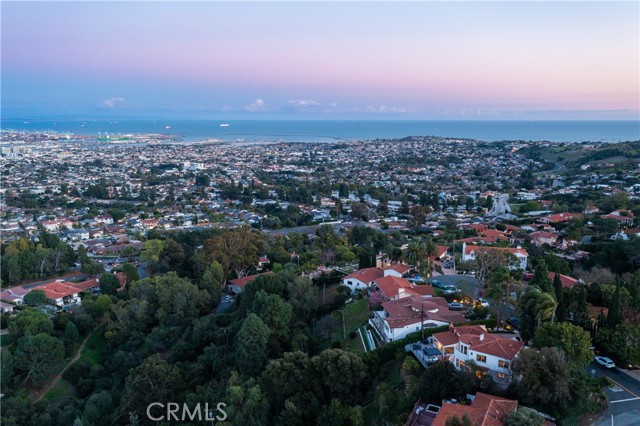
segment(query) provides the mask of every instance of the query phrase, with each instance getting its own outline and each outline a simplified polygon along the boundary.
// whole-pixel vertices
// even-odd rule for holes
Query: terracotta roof
[[[427,321],[431,320],[452,323],[461,322],[465,320],[464,316],[458,311],[449,310],[447,301],[441,297],[415,296],[410,297],[382,303],[383,308],[390,315],[384,318],[390,328],[398,328],[413,324],[420,323],[422,315],[421,311],[424,311],[424,320]]]
[[[479,335],[483,333],[488,333],[485,327],[481,325],[462,326],[456,327],[450,324],[448,332],[446,331],[434,334],[433,337],[437,339],[443,346],[449,346],[457,344],[459,340],[459,336],[462,334],[472,334]]]
[[[523,343],[513,339],[503,337],[498,334],[485,333],[480,335],[466,334],[460,336],[460,341],[465,344],[469,344],[473,351],[494,356],[505,359],[512,360],[518,353],[524,345]]]
[[[52,282],[35,287],[34,289],[39,289],[44,291],[48,299],[58,299],[76,294],[78,293],[78,289],[71,285],[59,282]]]
[[[560,274],[559,273],[561,283],[563,288],[570,288],[574,287],[577,283],[577,279],[574,278],[566,275]],[[556,273],[554,272],[549,272],[549,278],[554,281]]]
[[[71,284],[74,287],[81,291],[90,290],[88,289],[99,287],[99,282],[98,278],[94,278],[80,282]]]
[[[374,281],[378,278],[384,277],[384,273],[382,269],[375,268],[374,266],[370,268],[366,268],[360,269],[344,277],[343,276],[343,280],[356,279],[366,284],[368,284]]]
[[[471,245],[465,246],[465,254],[469,254],[474,251],[478,252],[483,251],[496,250],[501,251],[505,251],[515,255],[516,254],[520,254],[528,257],[528,253],[526,249],[518,248],[513,248],[491,247],[486,247]]]
[[[263,273],[252,275],[234,279],[229,281],[229,284],[235,285],[241,288],[244,288],[248,283],[253,281],[262,275],[271,274],[271,271]]]
[[[510,238],[504,234],[504,232],[498,230],[492,229],[487,229],[480,232],[480,235],[485,236],[483,237],[495,238],[499,240],[507,240]]]
[[[407,289],[411,287],[411,283],[407,279],[393,276],[388,276],[375,279],[375,283],[385,296],[389,298],[393,298],[399,294],[401,288]]]
[[[447,253],[449,247],[445,246],[438,245],[436,249],[436,258],[440,259],[441,257]]]
[[[478,392],[475,397],[472,403],[468,406],[448,403],[444,403],[434,420],[431,426],[445,426],[447,420],[452,417],[456,416],[461,419],[466,414],[474,426],[503,426],[503,421],[506,416],[517,409],[518,403],[517,401],[498,397]]]
[[[383,270],[392,270],[397,272],[401,274],[402,275],[406,274],[411,268],[410,266],[403,264],[397,263],[385,267]]]

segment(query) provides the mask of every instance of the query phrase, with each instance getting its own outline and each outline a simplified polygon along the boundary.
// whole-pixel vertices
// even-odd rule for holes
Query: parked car
[[[615,363],[610,358],[602,356],[596,356],[595,358],[595,362],[605,367],[610,369],[615,367]]]
[[[431,280],[431,281],[432,286],[439,288],[443,288],[444,287],[442,283],[440,281],[436,280]]]
[[[489,305],[488,301],[486,299],[482,298],[479,298],[475,301],[479,304],[484,307],[488,307]]]
[[[456,310],[460,311],[462,310],[464,306],[462,303],[457,302],[453,302],[449,304],[449,309],[452,310]]]

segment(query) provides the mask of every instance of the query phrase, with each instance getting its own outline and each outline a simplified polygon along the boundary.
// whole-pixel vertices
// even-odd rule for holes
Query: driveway
[[[223,297],[220,302],[218,306],[216,308],[216,313],[222,313],[226,311],[234,304],[235,300],[234,298],[228,299],[226,299]]]
[[[588,373],[595,376],[606,376],[612,383],[605,391],[609,404],[607,410],[600,416],[591,423],[595,426],[638,426],[640,417],[640,382],[631,374],[616,368],[610,370],[591,362],[587,368]]]

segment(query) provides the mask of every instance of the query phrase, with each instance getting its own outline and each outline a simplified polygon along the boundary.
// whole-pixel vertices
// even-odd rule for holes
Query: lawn
[[[106,342],[103,333],[102,327],[98,327],[97,329],[93,331],[87,342],[79,359],[78,362],[84,363],[88,363],[92,365],[97,364],[99,360],[100,355]]]
[[[43,399],[48,403],[56,399],[68,396],[74,396],[76,393],[74,386],[71,383],[64,379],[61,379],[56,386],[56,387],[51,390]]]
[[[369,317],[368,299],[364,298],[360,300],[355,300],[347,304],[344,309],[332,312],[332,317],[334,321],[333,340],[339,341],[344,339],[345,343],[345,349],[363,351],[362,343],[358,335],[353,339],[349,339],[350,332],[357,332],[357,329],[365,324]],[[343,325],[343,318],[344,320],[344,328]]]

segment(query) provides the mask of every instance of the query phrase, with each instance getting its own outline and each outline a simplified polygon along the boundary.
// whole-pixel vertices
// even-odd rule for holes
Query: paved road
[[[589,373],[598,376],[606,376],[613,384],[604,390],[609,402],[608,409],[592,423],[595,426],[636,426],[640,425],[640,382],[634,378],[615,368],[610,370],[591,362],[587,369]]]
[[[223,297],[216,309],[216,313],[222,313],[226,311],[234,304],[235,300],[236,299],[229,299],[227,300]]]

